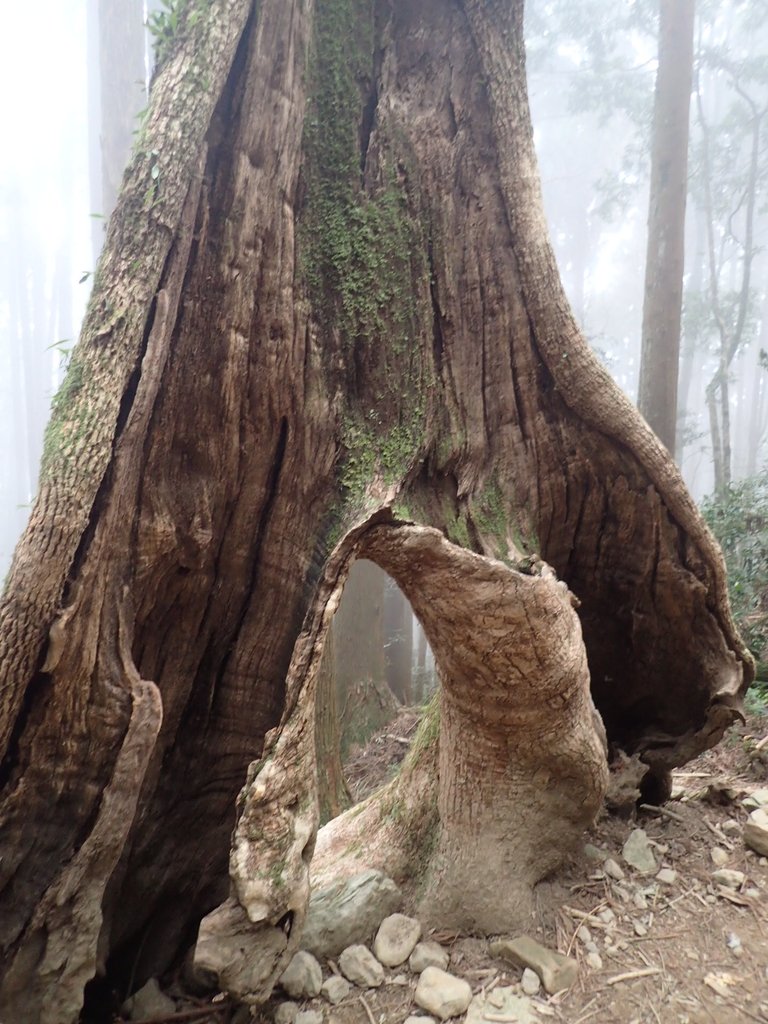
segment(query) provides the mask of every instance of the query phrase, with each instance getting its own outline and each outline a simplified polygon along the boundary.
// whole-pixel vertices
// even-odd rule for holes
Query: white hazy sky
[[[49,401],[57,375],[59,355],[48,347],[60,340],[61,332],[51,316],[50,297],[56,261],[65,252],[70,253],[74,324],[66,333],[75,335],[87,298],[89,284],[76,285],[83,272],[92,268],[88,157],[86,23],[86,0],[35,0],[29,4],[6,1],[2,6],[2,31],[0,35],[0,120],[3,142],[0,159],[0,234],[5,247],[0,259],[0,377],[0,462],[10,463],[9,445],[25,450],[27,438],[13,421],[12,398],[24,392],[18,379],[11,379],[11,345],[20,346],[19,338],[11,335],[8,304],[12,277],[19,275],[42,284],[46,308],[34,310],[30,344],[44,353],[45,371],[29,383]],[[36,480],[8,479],[8,474],[0,473],[0,583],[10,558],[10,536],[23,528]]]

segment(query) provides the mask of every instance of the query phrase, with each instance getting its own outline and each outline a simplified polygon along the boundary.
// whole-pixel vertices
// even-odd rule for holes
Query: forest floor
[[[635,810],[629,818],[604,815],[584,840],[622,867],[624,879],[609,878],[601,863],[582,855],[537,889],[538,911],[529,934],[544,944],[578,959],[580,967],[578,982],[564,993],[532,999],[537,1019],[577,1024],[734,1024],[756,1021],[768,1024],[768,861],[746,848],[740,834],[750,810],[741,803],[751,792],[768,786],[768,747],[755,749],[768,732],[768,707],[753,701],[746,725],[734,728],[720,745],[675,773],[673,799],[658,813]],[[402,709],[399,716],[352,757],[347,767],[349,785],[358,801],[393,775],[419,719],[416,709]],[[474,991],[520,984],[520,970],[489,955],[487,941],[473,936],[434,935],[450,953],[449,971],[470,981]],[[365,994],[367,1007],[354,997],[325,1014],[332,1024],[399,1024],[415,1011],[412,1000],[416,979],[410,976],[406,985],[389,984]],[[639,875],[622,860],[622,846],[634,828],[645,829],[659,865],[676,872],[671,884],[656,883],[653,875]],[[720,866],[742,872],[745,880],[736,890],[719,886],[711,876]]]
[[[717,1024],[768,1023],[768,861],[745,847],[741,832],[748,815],[750,794],[768,787],[768,739],[768,705],[752,702],[746,723],[733,729],[721,744],[674,774],[673,798],[661,810],[633,810],[624,817],[604,814],[585,839],[585,849],[555,876],[537,887],[537,907],[528,935],[578,960],[578,980],[567,990],[549,997],[542,991],[528,1000],[526,1014],[484,1012],[483,1019],[507,1024]],[[381,988],[353,991],[335,1007],[318,997],[303,1005],[321,1024],[400,1024],[419,1011],[413,1000],[417,979],[404,967],[389,972]],[[420,709],[402,708],[395,719],[349,759],[344,771],[354,798],[359,800],[395,775],[419,721]],[[448,971],[469,981],[474,993],[505,989],[521,994],[521,970],[490,955],[486,938],[434,932],[421,938],[438,940],[450,955]],[[664,880],[634,871],[622,857],[622,847],[631,831],[644,829]],[[152,1020],[194,1020],[200,1024],[246,1021],[249,1013],[221,1004],[208,1016],[200,1000],[184,1014]],[[274,1024],[275,1010],[285,998],[278,990],[272,1000],[253,1013],[258,1024]],[[724,867],[744,874],[734,889],[717,883],[712,872]]]

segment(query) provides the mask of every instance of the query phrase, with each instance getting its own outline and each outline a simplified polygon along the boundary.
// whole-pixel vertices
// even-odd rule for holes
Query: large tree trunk
[[[638,404],[649,424],[674,457],[677,426],[677,400],[683,282],[689,122],[693,66],[693,47],[695,0],[661,0],[659,7],[659,57],[654,108],[649,209],[641,358]]]
[[[139,980],[166,967],[203,926],[197,952],[238,995],[262,999],[298,938],[305,912],[315,831],[314,686],[325,637],[351,559],[369,556],[400,582],[428,633],[442,679],[439,784],[432,746],[402,780],[401,812],[428,806],[431,813],[390,815],[390,838],[405,872],[424,859],[442,916],[477,929],[498,927],[498,912],[469,881],[468,835],[485,837],[485,878],[519,864],[520,907],[537,878],[557,864],[599,805],[607,772],[587,680],[613,743],[642,756],[655,778],[718,740],[736,712],[752,666],[730,619],[722,560],[667,454],[591,355],[564,299],[543,221],[525,89],[521,4],[502,0],[393,0],[213,0],[207,10],[184,6],[178,39],[155,82],[151,108],[110,227],[86,323],[49,427],[38,499],[14,560],[0,611],[0,751],[0,940],[7,969],[0,983],[0,1016],[25,1021],[75,1021],[86,981],[97,971]],[[579,624],[567,588],[581,600]]]

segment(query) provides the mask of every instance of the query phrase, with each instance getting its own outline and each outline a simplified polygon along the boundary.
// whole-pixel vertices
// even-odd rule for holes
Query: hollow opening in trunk
[[[352,564],[342,596],[327,635],[316,690],[316,734],[319,796],[321,824],[367,796],[392,778],[406,753],[424,706],[438,686],[435,660],[424,631],[409,602],[393,579],[372,561],[361,557]]]

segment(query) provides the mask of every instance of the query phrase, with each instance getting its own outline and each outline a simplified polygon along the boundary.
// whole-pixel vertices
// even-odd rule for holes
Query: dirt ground
[[[753,791],[768,785],[768,747],[755,749],[768,732],[767,708],[754,704],[746,725],[733,730],[721,745],[675,773],[673,799],[661,812],[637,811],[625,819],[605,815],[584,840],[614,859],[625,872],[622,881],[605,876],[601,863],[582,856],[537,890],[538,912],[529,934],[545,944],[579,959],[579,982],[564,994],[534,997],[537,1017],[571,1024],[739,1024],[750,1021],[768,1023],[768,862],[745,847],[740,833],[749,811],[741,802]],[[398,718],[353,756],[348,767],[350,784],[358,800],[391,776],[404,753],[419,716],[411,709],[403,709]],[[364,994],[365,1004],[354,994],[336,1008],[323,1007],[331,1024],[400,1024],[414,1010],[412,999],[416,979],[405,971],[396,981]],[[520,970],[489,956],[487,941],[472,936],[433,935],[450,950],[450,971],[467,979],[475,991],[520,983]],[[677,873],[671,885],[656,882],[653,875],[639,876],[621,858],[622,845],[633,828],[644,828],[653,845],[659,868],[668,867]],[[715,884],[711,873],[721,866],[744,872],[745,881],[736,891]],[[589,967],[584,925],[597,948],[602,968]]]
[[[746,724],[731,731],[721,745],[675,773],[673,799],[660,810],[633,810],[624,817],[604,815],[584,840],[596,850],[585,852],[537,889],[537,910],[528,935],[579,960],[579,981],[568,990],[549,997],[542,992],[531,999],[534,1019],[572,1024],[743,1024],[752,1021],[768,1024],[768,862],[745,847],[741,833],[750,809],[742,803],[752,792],[768,787],[768,707],[753,702]],[[301,1008],[322,1011],[323,1024],[400,1024],[419,1011],[412,1000],[417,980],[405,967],[390,972],[379,989],[354,990],[335,1008],[318,997]],[[420,719],[418,709],[405,709],[362,750],[354,751],[345,768],[356,801],[393,776]],[[521,970],[489,955],[487,940],[473,936],[435,933],[423,937],[438,940],[450,954],[449,971],[468,980],[475,993],[520,984]],[[643,828],[651,842],[658,868],[669,868],[675,875],[659,882],[653,873],[640,875],[624,862],[621,849],[631,830]],[[240,1023],[250,1020],[246,1008],[228,1007],[225,1001],[205,1009],[206,1000],[198,1000],[172,1019]],[[743,872],[744,880],[734,890],[715,883],[713,873],[719,866]],[[273,1024],[275,1007],[285,998],[279,994],[254,1015],[259,1024]],[[624,878],[609,877],[603,869],[605,858],[613,858]],[[485,1019],[504,1024],[518,1024],[512,1014],[485,1014]]]

